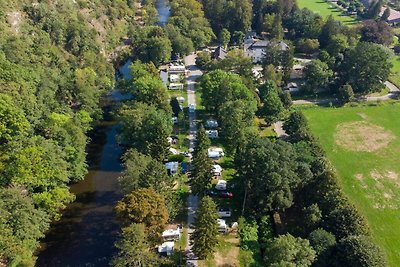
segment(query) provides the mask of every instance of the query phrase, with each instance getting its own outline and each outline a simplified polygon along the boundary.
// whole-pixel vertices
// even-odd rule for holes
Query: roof
[[[276,42],[272,42],[268,40],[253,40],[253,43],[246,49],[263,49],[269,46],[274,44],[278,46],[278,47],[281,51],[285,51],[289,49],[289,47],[286,43],[282,41]]]
[[[396,22],[400,22],[400,12],[392,9],[390,7],[390,14],[387,20],[387,22],[391,23]],[[387,8],[388,7],[382,7],[379,15],[381,18],[383,14]]]
[[[214,50],[212,57],[213,55],[213,58],[220,60],[225,59],[227,54],[226,50],[223,47],[219,46]]]
[[[172,241],[168,241],[170,242],[164,242],[162,245],[158,246],[158,251],[159,253],[163,253],[170,252],[174,250],[174,242]]]
[[[171,169],[171,170],[175,169],[176,171],[179,167],[179,162],[169,162],[165,163],[166,170],[167,169]]]

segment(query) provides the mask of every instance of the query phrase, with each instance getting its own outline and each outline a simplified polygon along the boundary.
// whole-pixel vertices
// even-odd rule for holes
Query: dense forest
[[[172,131],[172,110],[166,88],[160,80],[157,67],[173,58],[182,57],[211,43],[232,47],[225,59],[217,62],[206,52],[200,52],[196,63],[205,73],[199,83],[206,113],[222,122],[220,129],[227,153],[234,159],[232,163],[241,179],[239,184],[247,198],[246,210],[239,222],[241,245],[252,242],[253,246],[246,248],[263,263],[274,267],[278,262],[292,264],[300,257],[303,263],[295,266],[359,266],[355,258],[366,258],[367,266],[385,266],[384,256],[369,238],[370,232],[365,220],[343,194],[338,184],[336,175],[301,113],[292,111],[290,94],[281,90],[287,83],[294,64],[294,53],[319,55],[305,69],[305,91],[312,93],[321,86],[342,94],[343,101],[350,101],[356,93],[379,91],[390,72],[389,54],[384,46],[392,42],[393,34],[384,22],[372,20],[352,29],[330,18],[326,19],[307,9],[300,10],[293,0],[268,1],[264,0],[170,0],[171,15],[166,25],[158,25],[154,0],[62,0],[56,1],[2,0],[0,4],[0,226],[0,262],[10,266],[34,266],[38,243],[48,230],[51,222],[60,219],[63,209],[76,198],[69,190],[69,184],[82,180],[87,172],[86,145],[90,141],[87,134],[102,118],[102,101],[114,84],[114,68],[128,56],[134,61],[131,67],[132,78],[119,84],[135,98],[121,104],[115,112],[120,127],[119,142],[127,148],[122,160],[124,171],[119,180],[124,195],[115,208],[122,225],[121,237],[115,245],[120,251],[111,261],[116,266],[128,266],[127,260],[143,261],[143,266],[161,265],[163,261],[151,249],[161,241],[160,235],[166,224],[171,221],[182,211],[183,201],[179,192],[173,190],[176,181],[168,175],[163,164],[169,156],[167,139]],[[253,61],[241,51],[245,35],[250,28],[273,43],[286,42],[288,50],[281,52],[273,45],[268,48],[262,63],[262,78],[252,77]],[[210,143],[201,127],[194,156],[192,179],[195,193],[201,197],[211,188],[210,163],[206,152]],[[195,250],[204,258],[217,246],[214,222],[196,231]],[[261,137],[254,124],[256,117],[261,118],[269,125],[279,120],[286,120],[284,127],[290,136],[287,142],[271,138]],[[289,218],[290,212],[298,216],[290,221],[285,236],[272,231],[272,215],[279,213]],[[211,198],[205,197],[201,203],[199,220],[215,222],[216,205]],[[199,240],[208,234],[211,243],[202,245]],[[284,250],[290,248],[292,254],[284,259]]]
[[[0,147],[1,153],[0,164],[1,182],[0,196],[0,261],[12,266],[33,266],[35,261],[33,254],[38,245],[38,241],[48,229],[51,221],[60,219],[60,212],[75,198],[68,188],[69,183],[82,180],[87,172],[86,154],[87,132],[102,118],[101,97],[114,85],[114,66],[108,59],[113,51],[134,24],[135,7],[133,1],[40,1],[6,0],[0,2]]]

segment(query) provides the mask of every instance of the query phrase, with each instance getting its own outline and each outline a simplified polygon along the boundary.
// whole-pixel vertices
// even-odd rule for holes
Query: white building
[[[182,64],[170,64],[168,70],[169,74],[185,74],[186,71],[186,67]]]
[[[262,62],[265,55],[268,47],[272,45],[274,45],[278,46],[279,50],[282,51],[286,51],[290,48],[287,44],[282,41],[276,42],[272,42],[268,40],[246,39],[245,41],[244,48],[244,52],[245,56],[251,57],[253,61],[253,63],[260,63]]]

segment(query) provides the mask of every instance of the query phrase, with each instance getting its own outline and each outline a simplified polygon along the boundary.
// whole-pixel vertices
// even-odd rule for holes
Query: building
[[[272,45],[278,46],[278,48],[281,52],[288,51],[289,47],[286,43],[282,41],[276,42],[272,42],[268,40],[246,39],[244,45],[244,55],[248,57],[252,57],[253,63],[261,63],[266,54],[267,48],[271,46]]]
[[[171,74],[185,74],[186,72],[186,67],[182,64],[174,63],[176,64],[172,63],[171,63],[168,68],[168,73]]]
[[[218,46],[214,51],[212,54],[212,58],[217,60],[221,60],[225,59],[227,55],[227,51],[221,46]]]
[[[175,241],[180,239],[182,233],[181,228],[178,227],[177,229],[169,229],[165,230],[162,234],[164,241]]]
[[[386,21],[387,23],[392,25],[399,24],[400,22],[400,12],[392,9],[390,7],[390,14],[387,20]],[[383,17],[382,16],[387,8],[388,7],[382,7],[380,12],[379,17]]]

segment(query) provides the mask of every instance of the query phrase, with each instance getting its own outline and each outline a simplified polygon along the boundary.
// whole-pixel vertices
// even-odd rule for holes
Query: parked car
[[[230,192],[224,191],[223,192],[219,192],[218,195],[218,197],[223,198],[232,198],[233,196],[234,195]]]
[[[215,189],[220,190],[226,190],[227,188],[227,182],[224,180],[218,180],[217,185],[216,183]]]
[[[218,209],[218,214],[220,218],[232,217],[231,216],[231,212],[230,208],[224,207],[222,207]]]
[[[228,198],[232,198],[233,196],[234,195],[230,192],[224,191],[218,191],[211,189],[206,192],[206,195],[213,197]]]
[[[195,110],[195,105],[193,104],[189,104],[188,107],[190,113],[193,113]]]

